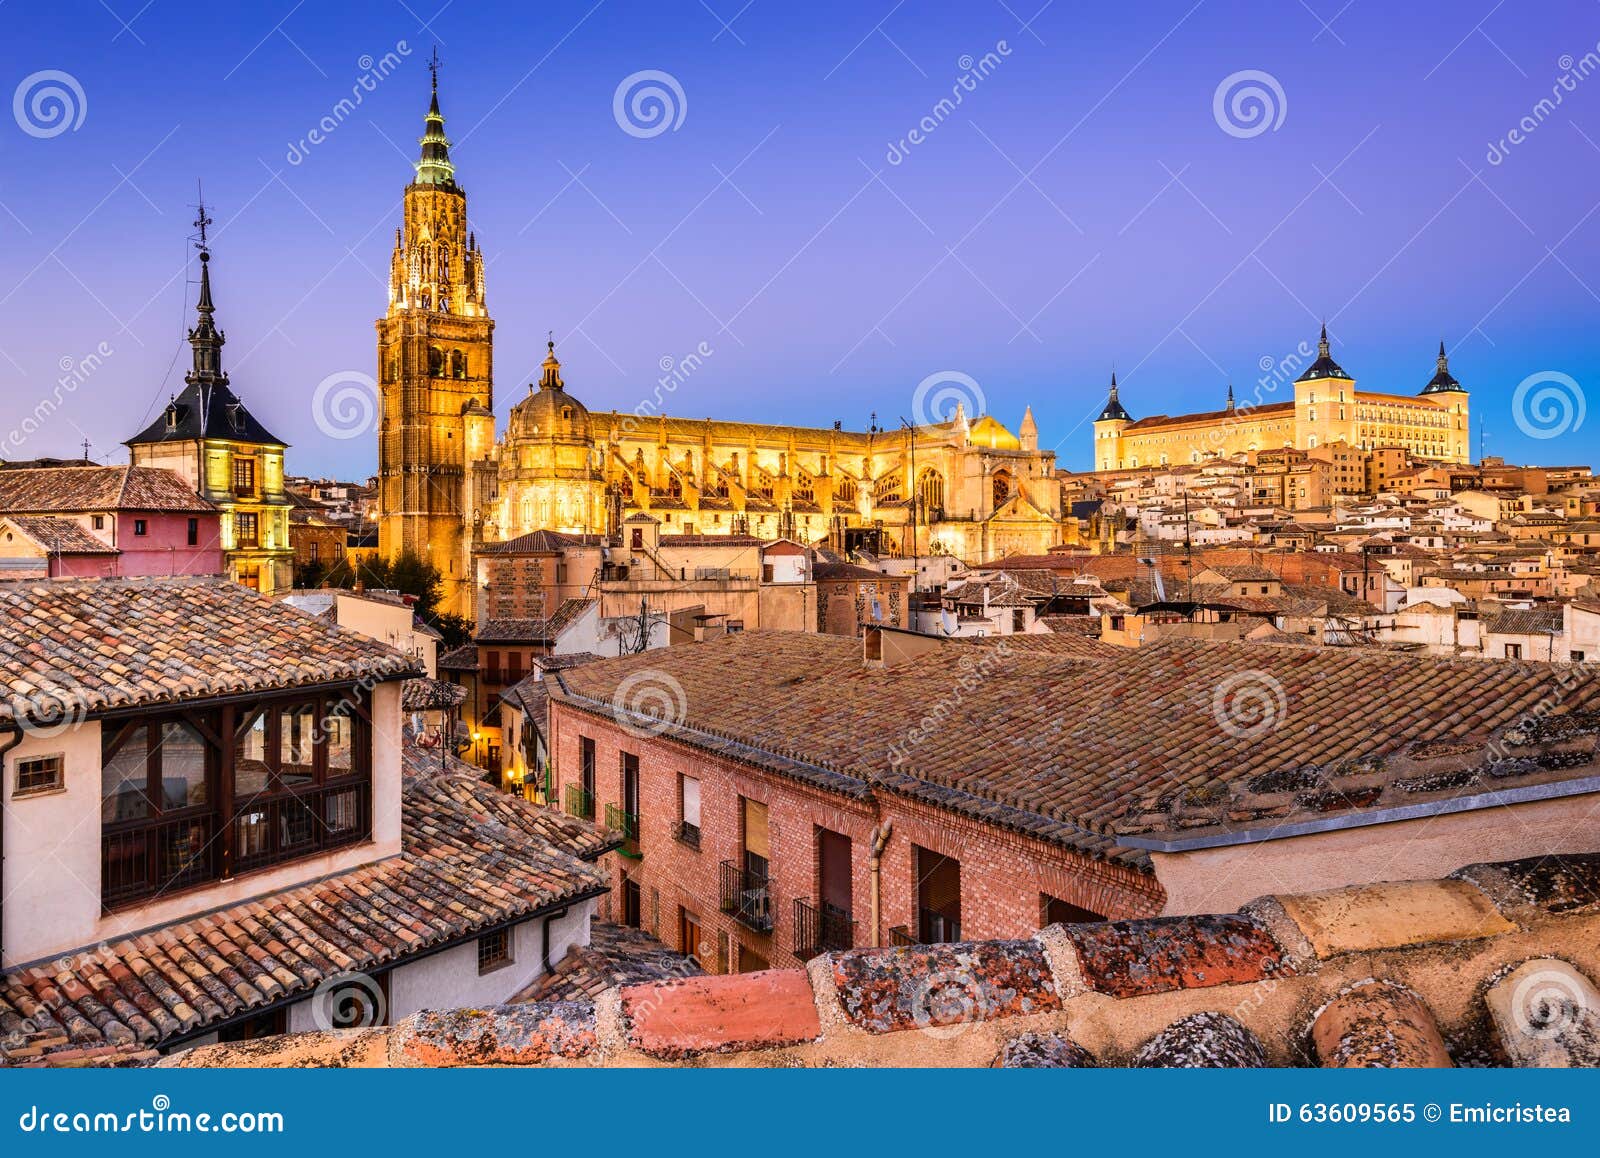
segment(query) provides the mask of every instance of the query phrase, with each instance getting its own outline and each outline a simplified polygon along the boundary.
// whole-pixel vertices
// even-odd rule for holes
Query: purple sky
[[[381,0],[346,4],[242,3],[206,18],[172,0],[8,4],[7,88],[15,95],[0,174],[0,371],[9,381],[0,432],[7,458],[75,454],[82,439],[110,461],[181,381],[195,289],[190,227],[198,177],[217,221],[213,273],[232,381],[264,423],[292,444],[291,470],[363,477],[375,468],[374,437],[332,438],[320,428],[312,397],[329,376],[371,373],[388,256],[427,98],[426,55],[439,42],[442,103],[478,240],[490,256],[488,293],[497,326],[497,412],[524,395],[553,328],[570,389],[593,408],[631,409],[654,390],[661,360],[708,346],[704,367],[669,397],[669,413],[823,425],[911,418],[918,382],[943,370],[970,375],[989,410],[1014,428],[1027,403],[1066,467],[1089,465],[1089,427],[1114,364],[1134,416],[1219,407],[1229,380],[1247,396],[1264,359],[1289,355],[1327,316],[1339,359],[1363,387],[1411,393],[1428,381],[1441,338],[1488,431],[1488,452],[1535,463],[1595,460],[1600,414],[1551,438],[1512,410],[1515,388],[1532,374],[1565,373],[1580,392],[1600,379],[1600,3],[1201,2],[1086,6],[1039,0],[782,4],[736,0],[522,4]],[[684,93],[681,124],[651,137],[625,133],[612,112],[619,83],[643,69],[669,73]],[[1217,119],[1214,98],[1226,77],[1266,72],[1273,127]],[[61,132],[27,98],[61,84],[83,116]],[[399,63],[346,117],[333,109],[387,53]],[[60,392],[61,366],[109,349],[83,384]],[[948,114],[935,109],[987,53],[994,61]],[[59,391],[60,408],[19,439],[5,433]],[[337,125],[320,144],[291,148],[329,115]],[[907,136],[925,117],[935,126],[916,144]]]

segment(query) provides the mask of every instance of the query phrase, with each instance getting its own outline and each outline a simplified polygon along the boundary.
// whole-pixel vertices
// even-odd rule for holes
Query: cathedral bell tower
[[[441,610],[465,615],[471,604],[470,556],[475,512],[471,483],[473,464],[493,452],[492,320],[486,308],[483,258],[467,225],[465,193],[456,182],[437,92],[437,56],[431,64],[433,89],[414,180],[404,191],[403,227],[397,231],[391,265],[386,316],[377,321],[379,395],[379,553],[387,559],[406,549],[432,561],[445,581]]]

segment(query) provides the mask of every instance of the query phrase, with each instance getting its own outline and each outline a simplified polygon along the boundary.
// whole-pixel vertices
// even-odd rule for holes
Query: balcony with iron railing
[[[595,819],[595,802],[593,794],[586,791],[579,785],[567,785],[565,792],[565,808],[567,813],[574,817],[591,821]]]
[[[721,909],[752,930],[769,934],[773,928],[769,880],[765,876],[747,871],[732,862],[720,862],[720,889]]]
[[[854,947],[854,921],[846,911],[826,903],[818,905],[809,900],[795,899],[794,904],[793,942],[795,955],[802,960],[808,960],[822,953],[847,950]]]
[[[680,823],[676,832],[676,839],[681,843],[697,851],[701,849],[701,831],[699,826],[686,821]]]
[[[889,929],[889,945],[896,947],[916,945],[920,943],[915,934],[908,926],[896,926]]]
[[[224,823],[215,811],[107,824],[102,831],[101,895],[103,908],[114,909],[153,895],[180,891],[222,878],[226,871],[240,873],[294,860],[368,839],[371,831],[371,788],[365,780],[302,788],[291,793],[241,802],[231,820]]]
[[[619,850],[625,856],[636,858],[641,856],[639,844],[639,814],[624,810],[621,806],[614,804],[606,804],[605,828],[621,833],[624,842]]]

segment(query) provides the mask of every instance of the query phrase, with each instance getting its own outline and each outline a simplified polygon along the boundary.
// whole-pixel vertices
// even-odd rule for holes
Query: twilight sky
[[[661,363],[706,347],[704,365],[664,397],[670,414],[856,427],[914,417],[919,382],[945,371],[971,376],[960,389],[1014,429],[1027,403],[1064,467],[1089,466],[1090,427],[1114,365],[1133,415],[1219,408],[1230,379],[1243,399],[1327,317],[1337,357],[1363,388],[1414,394],[1429,378],[1441,338],[1487,432],[1487,453],[1539,463],[1600,461],[1600,416],[1532,407],[1531,375],[1568,375],[1568,396],[1600,381],[1600,2],[1211,0],[1106,5],[1038,0],[685,0],[253,2],[206,7],[170,0],[10,0],[0,164],[0,456],[76,455],[83,438],[108,462],[182,382],[197,272],[189,239],[198,178],[213,213],[214,283],[232,383],[267,427],[289,442],[292,472],[364,477],[376,468],[375,439],[315,413],[318,384],[346,385],[374,372],[374,320],[385,308],[388,258],[427,100],[427,56],[437,42],[446,126],[487,271],[496,335],[497,413],[524,395],[553,329],[569,389],[593,409],[633,409],[656,392]],[[631,113],[624,79],[648,69],[671,77],[672,126]],[[67,389],[57,379],[98,350],[98,366]],[[45,397],[60,404],[24,432],[17,428]]]

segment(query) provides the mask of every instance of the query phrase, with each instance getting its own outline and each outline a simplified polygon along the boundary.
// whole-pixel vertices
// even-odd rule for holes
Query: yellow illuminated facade
[[[1231,387],[1222,410],[1176,416],[1159,415],[1136,420],[1122,407],[1114,377],[1108,403],[1094,426],[1094,461],[1098,470],[1116,470],[1173,464],[1198,463],[1217,457],[1288,448],[1308,451],[1340,445],[1362,451],[1398,447],[1417,457],[1453,464],[1470,462],[1470,418],[1468,392],[1451,376],[1442,343],[1436,361],[1436,373],[1418,395],[1357,391],[1355,382],[1331,357],[1325,328],[1319,342],[1317,360],[1293,382],[1293,400],[1236,404]]]
[[[827,538],[893,554],[948,554],[976,562],[1075,541],[1075,523],[1064,519],[1053,451],[1041,451],[1031,409],[1014,432],[988,414],[969,417],[958,407],[947,421],[910,429],[859,431],[666,417],[647,402],[629,412],[592,413],[566,389],[552,341],[538,381],[511,410],[503,439],[497,439],[492,407],[492,321],[486,308],[482,258],[467,227],[465,195],[455,181],[435,85],[415,180],[404,192],[404,222],[392,254],[388,310],[377,323],[379,383],[379,552],[386,557],[409,548],[432,560],[445,580],[444,609],[469,614],[473,548],[543,529],[578,534],[619,534],[628,515],[649,512],[665,534],[786,536],[808,543]]]

